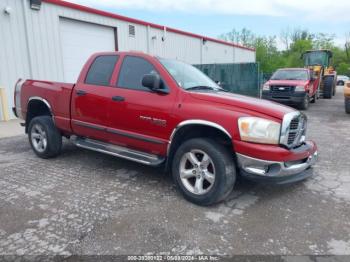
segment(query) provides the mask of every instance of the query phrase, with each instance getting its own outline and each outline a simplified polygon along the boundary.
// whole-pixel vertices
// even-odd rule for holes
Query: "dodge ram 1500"
[[[223,200],[233,189],[237,175],[264,182],[271,182],[280,184],[299,181],[312,175],[312,166],[317,159],[317,148],[315,142],[305,140],[307,119],[305,115],[294,109],[269,101],[234,94],[226,92],[204,74],[192,66],[176,60],[160,58],[137,52],[109,52],[94,54],[88,59],[75,84],[30,80],[19,80],[16,84],[14,98],[15,102],[14,113],[25,122],[25,128],[32,149],[40,158],[49,158],[57,156],[61,150],[63,137],[70,138],[76,146],[123,158],[147,165],[156,166],[162,165],[172,173],[175,183],[186,199],[200,205],[209,205]]]

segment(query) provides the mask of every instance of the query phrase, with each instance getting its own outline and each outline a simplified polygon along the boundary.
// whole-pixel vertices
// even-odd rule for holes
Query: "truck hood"
[[[271,101],[240,95],[224,92],[207,92],[203,93],[195,92],[191,92],[190,95],[194,98],[206,101],[213,103],[218,103],[227,105],[248,110],[255,112],[261,113],[282,120],[284,115],[287,113],[295,111],[293,108],[276,103]]]
[[[298,85],[303,86],[307,85],[309,81],[307,80],[270,80],[266,82],[265,85],[273,85],[290,86],[296,86]]]

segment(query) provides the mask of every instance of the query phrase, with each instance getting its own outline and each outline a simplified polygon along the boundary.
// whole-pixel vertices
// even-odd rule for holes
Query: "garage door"
[[[115,37],[114,28],[68,19],[64,18],[60,18],[60,27],[61,49],[63,53],[64,77],[66,82],[76,82],[82,67],[88,58],[95,52],[110,51],[115,51],[116,44],[115,43]]]

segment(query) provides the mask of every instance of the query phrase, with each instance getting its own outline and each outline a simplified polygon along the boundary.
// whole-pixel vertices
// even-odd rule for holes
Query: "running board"
[[[119,146],[99,141],[86,138],[76,137],[72,139],[72,140],[75,145],[82,148],[91,150],[118,157],[133,161],[147,165],[154,166],[158,166],[164,162],[165,158],[155,155]]]

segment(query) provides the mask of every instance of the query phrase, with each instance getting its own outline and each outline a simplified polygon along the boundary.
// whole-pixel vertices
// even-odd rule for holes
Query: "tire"
[[[299,105],[298,108],[301,110],[307,110],[309,107],[310,102],[310,98],[308,94],[306,94],[303,100]]]
[[[324,84],[323,97],[326,99],[331,99],[334,91],[333,88],[333,77],[327,77],[325,78],[324,79]]]
[[[345,112],[348,114],[350,114],[350,98],[345,98]]]
[[[36,155],[40,157],[45,159],[52,158],[60,154],[62,146],[62,137],[60,133],[57,128],[56,128],[52,119],[50,116],[40,116],[33,118],[30,122],[28,130],[28,136],[30,144],[32,148]]]
[[[338,87],[339,86],[344,86],[344,81],[340,80],[337,82]]]
[[[310,103],[316,103],[317,98],[318,100],[317,95],[317,91],[311,98]]]
[[[205,138],[194,138],[183,143],[176,151],[172,164],[172,173],[175,184],[187,200],[198,205],[205,206],[211,205],[219,202],[225,199],[233,189],[236,179],[236,169],[232,152],[220,144],[217,143],[213,140]],[[202,162],[204,158],[208,161]],[[196,188],[197,181],[199,186]],[[196,168],[195,163],[199,166]],[[208,181],[206,177],[210,178]],[[203,190],[198,190],[198,188]]]

